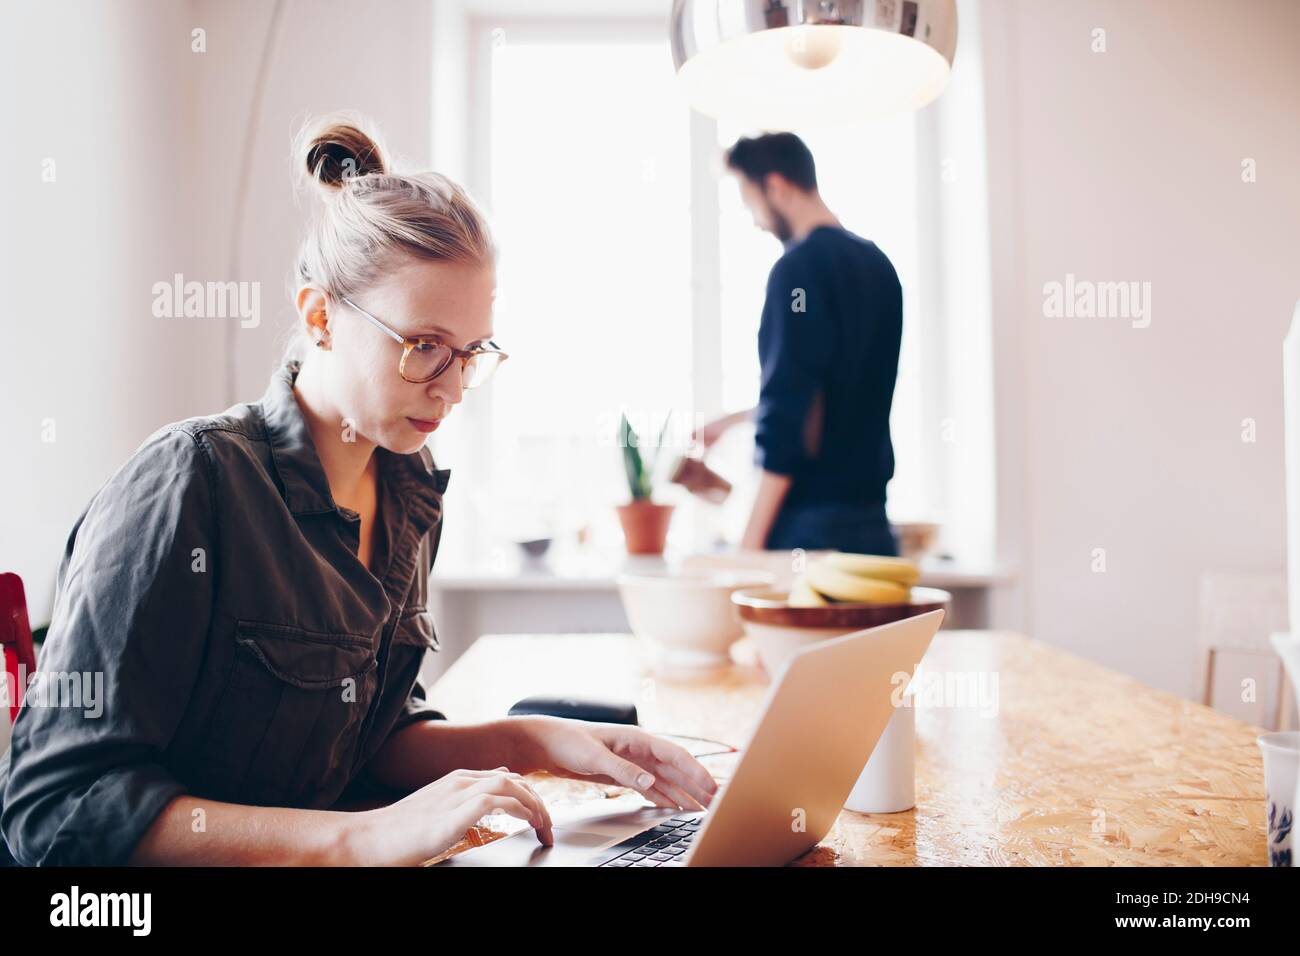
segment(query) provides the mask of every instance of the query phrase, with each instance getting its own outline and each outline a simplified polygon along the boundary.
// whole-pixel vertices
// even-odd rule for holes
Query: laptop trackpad
[[[678,810],[667,810],[656,807],[645,807],[637,810],[620,812],[615,814],[588,817],[555,824],[554,832],[558,834],[562,829],[574,832],[603,835],[607,840],[613,838],[624,839],[642,831],[652,828],[665,820],[685,812]]]
[[[522,831],[510,837],[453,857],[447,862],[456,865],[495,866],[582,866],[594,857],[600,849],[616,841],[612,837],[603,834],[566,830],[557,827],[553,829],[554,845],[548,848],[538,842],[533,830]]]
[[[600,852],[639,832],[648,829],[681,811],[669,811],[655,807],[644,808],[612,814],[583,815],[578,818],[571,817],[553,826],[554,846],[547,848],[538,843],[534,831],[528,827],[509,837],[457,855],[444,862],[443,866],[583,866],[598,862],[605,854]]]

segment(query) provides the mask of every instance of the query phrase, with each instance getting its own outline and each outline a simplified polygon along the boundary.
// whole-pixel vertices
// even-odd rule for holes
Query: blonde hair
[[[362,129],[359,120],[340,114],[306,123],[295,141],[296,162],[310,184],[324,192],[324,209],[307,230],[297,253],[296,274],[300,285],[316,285],[336,300],[360,292],[404,255],[427,260],[491,264],[497,255],[487,222],[468,194],[456,183],[437,172],[393,173],[377,140]]]

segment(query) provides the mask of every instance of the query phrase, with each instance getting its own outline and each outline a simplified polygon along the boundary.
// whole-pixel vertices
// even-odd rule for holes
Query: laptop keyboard
[[[618,855],[600,864],[607,867],[646,866],[683,866],[694,839],[703,822],[703,813],[690,813],[671,818],[652,828],[637,834],[612,848]]]

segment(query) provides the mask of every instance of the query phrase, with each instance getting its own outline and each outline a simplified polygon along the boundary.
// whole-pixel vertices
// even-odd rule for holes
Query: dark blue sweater
[[[784,507],[826,503],[883,507],[887,483],[895,468],[888,421],[898,365],[902,326],[902,293],[896,271],[878,246],[839,227],[819,226],[801,241],[791,245],[770,271],[758,340],[763,378],[756,413],[756,463],[766,471],[793,477]]]

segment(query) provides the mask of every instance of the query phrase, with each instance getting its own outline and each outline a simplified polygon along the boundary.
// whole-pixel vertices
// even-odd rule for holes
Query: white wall
[[[272,46],[260,110],[252,125],[247,205],[234,272],[262,284],[264,321],[255,329],[226,326],[232,363],[230,402],[256,399],[262,394],[293,319],[290,294],[294,253],[307,219],[318,210],[320,198],[310,190],[296,188],[300,182],[291,149],[292,138],[307,116],[343,109],[354,111],[380,128],[391,155],[420,169],[429,167],[432,117],[432,4],[425,0],[394,0],[365,8],[340,0],[306,3],[288,0]],[[209,29],[209,51],[198,89],[213,184],[208,223],[227,249],[235,218],[233,204],[249,122],[254,81],[273,22],[274,5],[260,0],[199,0],[197,13]]]
[[[0,425],[6,441],[0,484],[0,570],[19,572],[26,584],[33,626],[48,620],[58,562],[75,519],[96,490],[150,432],[168,422],[261,397],[291,316],[286,289],[298,237],[315,197],[295,194],[289,142],[300,120],[310,113],[348,107],[379,122],[393,151],[425,166],[430,145],[432,9],[427,0],[396,0],[365,10],[339,0],[286,2],[251,143],[245,227],[233,243],[236,189],[243,166],[254,84],[277,4],[257,0],[121,0],[5,3],[0,8],[0,126],[5,136],[0,162]],[[187,280],[259,282],[261,323],[245,329],[237,319],[159,319],[152,316],[153,285],[181,272]],[[206,29],[206,53],[191,52],[191,30]],[[54,158],[56,182],[42,183],[42,161]],[[55,442],[42,441],[45,420],[53,418]]]
[[[1195,694],[1197,580],[1207,570],[1278,570],[1285,564],[1280,343],[1300,290],[1300,5],[1288,0],[1247,0],[1229,5],[1203,0],[1070,0],[995,0],[982,4],[993,269],[1000,526],[1021,558],[1024,628],[1032,635],[1181,694]],[[1138,330],[1122,319],[1048,319],[1043,315],[1043,285],[1069,273],[1086,280],[1142,280],[1152,284],[1151,327]],[[1258,182],[1242,183],[1242,159],[1257,161]],[[1093,28],[1105,28],[1107,52],[1091,52]],[[1241,441],[1245,418],[1256,420],[1257,442]],[[1095,548],[1105,548],[1106,573],[1092,572]]]
[[[933,484],[932,499],[945,502],[940,548],[977,567],[1018,568],[1019,558],[1006,534],[999,542],[995,522],[997,503],[993,395],[993,320],[989,252],[991,225],[989,208],[982,29],[978,0],[959,0],[959,38],[949,85],[941,97],[918,115],[918,152],[927,168],[918,171],[923,243],[921,314],[926,433],[927,459],[937,465],[926,479]],[[998,619],[1000,626],[1020,627],[1015,605],[1001,608]]]
[[[199,320],[163,320],[152,317],[152,284],[177,272],[202,272],[206,265],[203,215],[190,171],[201,122],[192,109],[196,82],[190,51],[190,17],[184,4],[129,2],[6,3],[0,11],[0,122],[4,145],[0,150],[0,426],[5,443],[0,476],[0,570],[18,572],[25,580],[33,626],[48,619],[58,561],[75,519],[95,490],[150,432],[168,421],[210,408],[220,400],[220,328]],[[46,159],[54,160],[54,182],[41,179]]]

